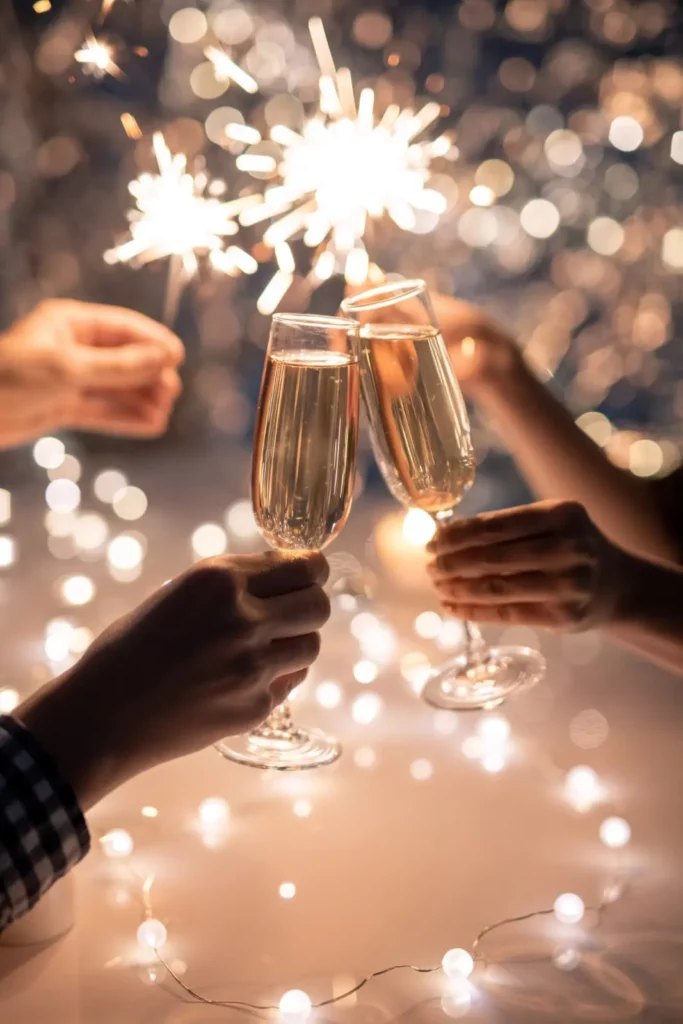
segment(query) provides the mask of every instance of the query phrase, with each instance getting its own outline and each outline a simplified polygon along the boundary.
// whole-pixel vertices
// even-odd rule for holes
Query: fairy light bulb
[[[19,702],[19,694],[15,689],[9,688],[2,688],[0,691],[0,713],[5,714],[10,714],[17,706]]]
[[[587,810],[600,799],[600,784],[598,775],[591,767],[580,765],[571,769],[567,774],[565,780],[565,794],[568,800],[579,810]]]
[[[500,745],[506,743],[510,736],[511,730],[509,722],[503,716],[492,716],[481,719],[477,731],[484,743],[492,745]]]
[[[381,712],[382,706],[381,698],[376,693],[365,693],[360,696],[353,702],[352,709],[352,717],[355,722],[362,725],[369,724],[375,720]]]
[[[16,547],[14,538],[3,534],[0,538],[0,568],[6,568],[10,566],[14,563],[16,556]]]
[[[73,481],[68,479],[60,478],[51,482],[47,487],[45,493],[46,504],[53,511],[64,513],[73,511],[79,506],[81,498],[81,492],[79,486]]]
[[[133,840],[130,834],[126,831],[122,829],[114,829],[101,837],[100,841],[104,854],[108,857],[116,859],[125,857],[130,855],[134,846]]]
[[[293,813],[298,817],[304,818],[309,817],[312,811],[312,805],[308,800],[300,799],[295,801],[293,808]]]
[[[53,437],[43,437],[36,442],[33,448],[33,458],[37,465],[46,469],[53,469],[60,466],[65,456],[65,447],[62,441]]]
[[[76,606],[87,604],[92,600],[95,594],[95,586],[93,582],[89,577],[81,575],[76,575],[65,578],[61,583],[60,590],[61,596],[65,603]]]
[[[230,809],[228,804],[224,799],[216,797],[210,797],[201,802],[198,810],[199,818],[203,826],[210,828],[222,827],[226,825],[229,819],[230,813]]]
[[[436,531],[436,524],[430,515],[422,509],[414,508],[407,511],[404,517],[402,527],[402,532],[405,539],[411,546],[422,547],[430,541]]]
[[[631,835],[631,829],[629,824],[625,819],[618,817],[611,817],[606,819],[601,823],[599,832],[601,841],[608,847],[613,849],[624,847],[630,841]]]
[[[581,921],[585,912],[585,905],[582,899],[578,895],[571,893],[564,893],[557,897],[553,906],[554,914],[557,920],[563,924],[575,924]]]
[[[323,708],[332,709],[338,707],[342,700],[342,691],[340,686],[334,681],[323,681],[315,688],[315,699]]]
[[[157,919],[153,918],[149,918],[140,924],[137,930],[136,935],[138,943],[145,948],[154,949],[159,949],[163,947],[167,940],[168,934],[165,925]]]
[[[371,683],[377,678],[378,672],[377,665],[372,661],[368,659],[360,659],[353,667],[353,674],[356,681],[362,684],[367,684]]]
[[[293,899],[296,894],[296,887],[294,883],[290,882],[283,882],[279,888],[279,894],[282,899],[289,900]]]
[[[467,978],[471,975],[474,968],[474,962],[472,957],[469,952],[461,948],[455,948],[447,950],[442,959],[442,968],[447,977],[452,980],[462,980]]]
[[[94,478],[93,485],[93,489],[96,496],[101,502],[108,504],[112,503],[116,495],[126,487],[128,482],[124,474],[115,469],[108,469],[101,472]]]
[[[312,1007],[312,1003],[310,997],[303,990],[288,990],[281,998],[279,1004],[279,1009],[282,1019],[288,1024],[298,1024],[308,1019],[311,1013]]]

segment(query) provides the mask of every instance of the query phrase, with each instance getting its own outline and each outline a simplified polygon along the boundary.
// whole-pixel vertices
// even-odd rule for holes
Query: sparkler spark
[[[99,39],[90,33],[86,38],[81,48],[74,55],[74,59],[83,66],[84,73],[92,75],[97,78],[101,78],[108,74],[117,77],[121,76],[122,72],[113,59],[114,47],[103,39]]]
[[[203,170],[195,175],[188,172],[186,155],[180,154],[172,155],[161,132],[153,135],[153,147],[159,174],[144,173],[129,183],[128,187],[136,202],[136,208],[128,213],[130,238],[104,253],[104,260],[110,264],[132,262],[142,265],[158,259],[170,258],[165,321],[173,321],[183,286],[199,269],[198,255],[206,255],[214,268],[233,276],[242,273],[253,273],[257,267],[256,261],[246,252],[234,244],[224,249],[225,239],[238,233],[237,214],[260,201],[260,196],[249,195],[225,202],[216,196],[224,187],[221,182],[211,181]]]
[[[271,130],[271,139],[282,148],[281,162],[263,154],[247,152],[236,160],[239,170],[278,174],[278,184],[265,190],[263,204],[245,212],[239,219],[245,225],[272,219],[262,238],[273,248],[303,229],[305,243],[315,249],[327,241],[327,246],[317,256],[313,271],[319,280],[329,276],[341,259],[348,282],[364,283],[370,265],[364,240],[369,223],[388,216],[401,230],[413,230],[420,210],[439,215],[446,209],[446,198],[438,191],[428,187],[431,160],[448,152],[452,142],[445,134],[431,141],[417,141],[424,131],[440,117],[440,104],[430,101],[416,113],[393,104],[379,117],[374,113],[375,95],[371,88],[362,89],[356,106],[350,69],[336,70],[320,18],[312,18],[308,24],[321,71],[319,111],[305,124],[301,134],[279,124]]]
[[[213,64],[215,77],[219,81],[231,81],[248,93],[253,94],[258,91],[258,85],[255,79],[234,62],[224,50],[215,46],[209,46],[204,51],[206,58]]]

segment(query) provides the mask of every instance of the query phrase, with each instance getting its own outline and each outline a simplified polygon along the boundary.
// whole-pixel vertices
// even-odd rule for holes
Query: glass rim
[[[272,316],[273,323],[285,326],[292,326],[311,329],[326,330],[336,329],[357,332],[359,327],[357,321],[338,317],[314,314],[277,313]]]
[[[427,290],[425,281],[421,279],[410,279],[391,282],[363,292],[355,296],[342,300],[341,307],[343,311],[356,313],[383,308],[393,305],[397,302],[416,297]]]

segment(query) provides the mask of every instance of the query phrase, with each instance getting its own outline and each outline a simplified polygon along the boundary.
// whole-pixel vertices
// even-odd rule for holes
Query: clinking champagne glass
[[[359,409],[358,325],[354,320],[308,315],[275,314],[272,321],[258,404],[252,466],[252,502],[259,529],[270,545],[285,556],[320,550],[342,530],[350,510],[354,487]],[[265,723],[245,736],[228,738],[216,746],[226,758],[254,767],[287,770],[318,767],[336,760],[342,750],[338,741],[319,730],[295,726],[288,701],[272,711]]]
[[[368,416],[374,453],[389,490],[404,505],[425,510],[439,527],[455,519],[455,509],[474,481],[475,465],[467,410],[423,280],[412,280],[384,285],[343,301],[342,311],[360,323],[361,391]],[[517,690],[534,684],[544,675],[545,661],[538,652],[523,646],[487,647],[478,627],[466,621],[464,650],[448,662],[432,671],[423,691],[423,698],[435,707],[461,710],[493,708]]]

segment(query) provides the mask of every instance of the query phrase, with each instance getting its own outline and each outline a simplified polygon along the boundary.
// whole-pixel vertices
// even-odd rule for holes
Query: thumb
[[[74,346],[72,354],[78,384],[84,389],[126,389],[144,386],[156,383],[168,362],[167,355],[163,349],[155,345],[140,343],[105,348],[79,345]]]

